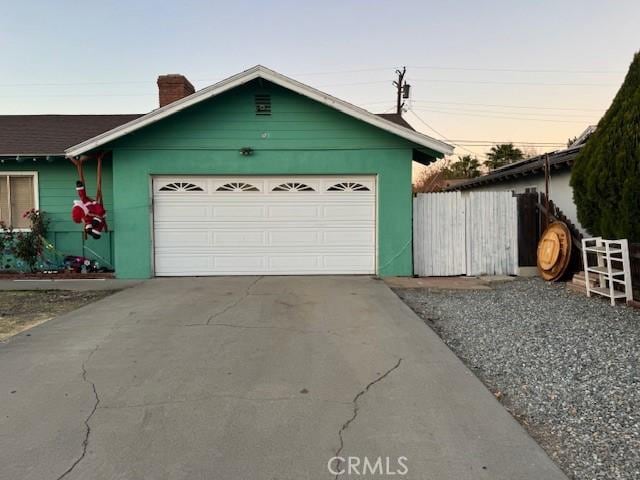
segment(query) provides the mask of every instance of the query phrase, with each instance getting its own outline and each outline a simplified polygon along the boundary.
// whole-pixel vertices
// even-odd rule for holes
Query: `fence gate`
[[[424,276],[482,275],[515,275],[518,271],[518,236],[517,199],[509,192],[447,192],[419,194],[414,198],[414,270],[417,275]]]

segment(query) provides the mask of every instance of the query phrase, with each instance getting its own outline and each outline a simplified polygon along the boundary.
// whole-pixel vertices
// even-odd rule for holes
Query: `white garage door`
[[[155,274],[159,276],[279,274],[375,274],[376,242],[376,200],[375,177],[349,176],[252,177],[163,176],[153,178]]]

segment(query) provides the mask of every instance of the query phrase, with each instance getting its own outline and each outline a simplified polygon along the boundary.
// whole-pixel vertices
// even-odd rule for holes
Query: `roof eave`
[[[56,157],[64,157],[66,156],[65,152],[60,152],[58,153],[0,153],[0,157]]]
[[[442,155],[453,154],[453,146],[423,134],[400,126],[363,109],[287,77],[265,67],[259,65],[196,92],[188,97],[183,98],[106,132],[69,148],[65,152],[67,157],[74,157],[95,149],[118,138],[165,118],[204,100],[221,94],[231,89],[258,78],[262,78],[273,83],[329,106],[348,115],[387,131]]]
[[[545,169],[541,166],[537,166],[528,170],[502,172],[498,175],[493,175],[489,174],[474,178],[465,183],[454,185],[445,189],[446,190],[451,191],[469,189],[483,185],[497,183],[505,181],[515,177],[518,177],[541,173]],[[574,158],[563,160],[549,165],[555,169],[559,169],[571,167]]]

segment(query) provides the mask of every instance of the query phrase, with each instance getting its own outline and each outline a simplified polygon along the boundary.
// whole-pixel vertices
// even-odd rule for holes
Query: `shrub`
[[[47,233],[49,222],[44,213],[34,209],[32,209],[24,213],[23,217],[29,219],[31,225],[30,230],[22,232],[22,231],[13,233],[13,244],[11,247],[11,251],[15,257],[25,262],[31,272],[35,271],[38,260],[42,257],[45,244],[45,237]]]
[[[0,221],[0,270],[9,270],[11,267],[11,260],[12,250],[14,243],[14,239],[15,235],[12,227],[5,224],[5,222]]]
[[[603,236],[607,238],[627,238],[635,243],[640,240],[640,52],[635,55],[623,84],[594,132],[580,152],[572,169],[571,183],[579,221],[591,234]]]

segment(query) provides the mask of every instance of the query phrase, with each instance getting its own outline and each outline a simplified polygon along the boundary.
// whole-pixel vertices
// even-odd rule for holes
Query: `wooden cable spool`
[[[537,247],[537,266],[541,277],[547,281],[555,281],[560,279],[565,272],[570,262],[572,245],[572,237],[567,225],[563,222],[556,221],[550,224],[542,235]]]

